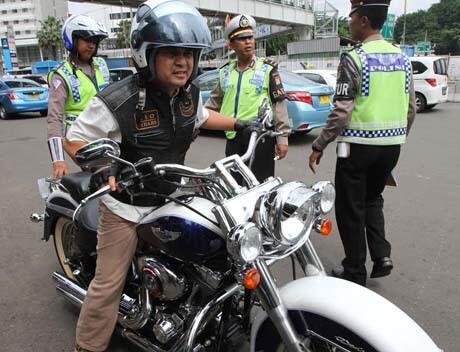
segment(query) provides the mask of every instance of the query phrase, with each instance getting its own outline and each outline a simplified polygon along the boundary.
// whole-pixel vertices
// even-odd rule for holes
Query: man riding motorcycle
[[[131,51],[139,73],[112,85],[95,97],[69,130],[64,147],[73,158],[77,150],[88,142],[107,136],[121,144],[121,158],[134,163],[144,157],[152,157],[156,163],[184,163],[185,155],[192,141],[195,130],[201,126],[211,129],[226,130],[241,130],[252,123],[228,118],[203,108],[199,88],[192,83],[197,71],[201,51],[210,46],[210,34],[205,20],[194,7],[182,2],[149,0],[141,4],[133,21],[131,32]],[[118,307],[128,269],[137,244],[136,223],[142,216],[165,201],[160,197],[145,196],[145,193],[170,194],[176,187],[170,183],[151,177],[144,181],[144,194],[129,194],[124,191],[118,193],[114,170],[108,184],[114,192],[101,198],[100,218],[98,232],[97,261],[95,276],[91,283],[77,324],[76,341],[76,351],[106,351],[116,323]]]

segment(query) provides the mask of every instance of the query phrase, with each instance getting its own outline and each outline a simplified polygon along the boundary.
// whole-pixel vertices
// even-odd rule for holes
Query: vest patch
[[[194,105],[192,100],[191,95],[187,95],[184,99],[180,101],[178,105],[179,105],[180,114],[184,117],[190,117],[194,115]]]
[[[153,110],[138,112],[136,112],[135,117],[135,123],[137,130],[144,130],[159,127],[160,125],[160,120],[159,111],[155,109]]]

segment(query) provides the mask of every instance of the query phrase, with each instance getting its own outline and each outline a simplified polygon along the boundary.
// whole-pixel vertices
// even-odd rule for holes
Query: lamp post
[[[403,26],[402,43],[400,44],[405,45],[406,27],[406,22],[407,4],[407,0],[404,0],[404,13]]]

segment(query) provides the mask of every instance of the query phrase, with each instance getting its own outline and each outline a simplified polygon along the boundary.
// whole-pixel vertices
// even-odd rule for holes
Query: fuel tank
[[[140,239],[156,249],[172,257],[185,261],[199,263],[219,255],[225,255],[226,249],[226,242],[214,215],[211,210],[216,205],[209,200],[199,197],[191,197],[186,200],[186,204],[191,208],[172,202],[170,202],[157,209],[143,219],[139,225],[137,231]],[[190,209],[195,209],[197,212]]]

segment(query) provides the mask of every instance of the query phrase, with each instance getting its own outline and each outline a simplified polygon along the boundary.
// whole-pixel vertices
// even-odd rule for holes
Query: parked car
[[[33,74],[29,74],[31,75],[24,75],[18,78],[20,78],[29,79],[37,83],[41,86],[45,88],[48,88],[47,76],[45,75]]]
[[[411,62],[413,71],[414,85],[416,95],[417,113],[432,108],[440,103],[446,102],[448,97],[447,59],[442,57],[428,57],[411,57]]]
[[[116,82],[136,73],[137,71],[135,67],[119,67],[121,68],[117,68],[109,69],[111,82]]]
[[[336,85],[337,75],[337,71],[333,70],[325,70],[301,69],[303,70],[298,70],[292,71],[308,79],[318,83],[327,85],[332,86],[335,91]]]
[[[0,119],[6,119],[12,114],[28,112],[40,112],[40,116],[46,116],[48,107],[48,89],[40,86],[39,84],[31,80],[19,78],[4,78],[0,80]]]
[[[325,126],[327,118],[331,110],[332,104],[332,97],[334,93],[334,89],[330,86],[326,86],[312,81],[290,71],[280,70],[281,79],[286,93],[288,114],[290,123],[294,132],[309,133],[312,129]],[[206,102],[217,83],[219,69],[206,72],[197,78],[196,81],[201,90],[202,94],[203,102]]]

